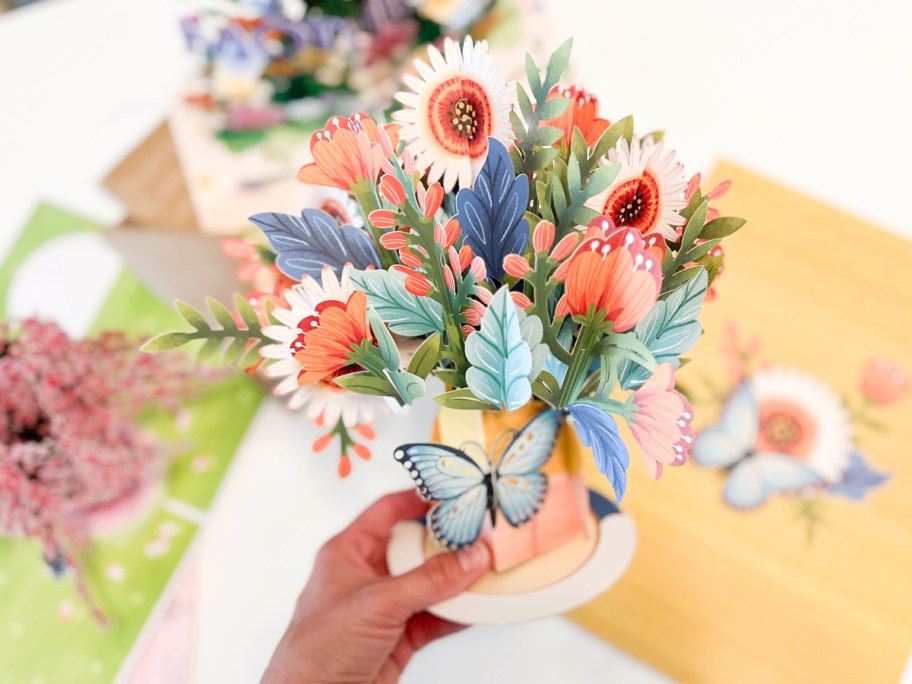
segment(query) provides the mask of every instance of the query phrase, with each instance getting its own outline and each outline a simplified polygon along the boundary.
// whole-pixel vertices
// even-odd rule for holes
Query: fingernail
[[[490,563],[490,554],[487,546],[483,543],[477,543],[469,547],[460,551],[458,555],[459,562],[464,572],[469,573],[474,572],[482,568],[488,568]]]

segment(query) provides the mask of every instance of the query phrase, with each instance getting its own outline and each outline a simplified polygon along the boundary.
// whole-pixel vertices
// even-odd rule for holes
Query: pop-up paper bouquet
[[[433,442],[400,445],[394,457],[406,467],[421,495],[433,503],[426,525],[391,543],[390,568],[399,572],[441,549],[458,549],[483,538],[493,551],[495,570],[480,594],[497,595],[507,603],[460,604],[441,613],[467,621],[523,617],[560,610],[599,591],[622,571],[625,560],[607,568],[633,538],[607,545],[598,518],[616,507],[586,490],[581,473],[582,446],[589,448],[620,502],[627,484],[628,448],[619,435],[618,421],[627,422],[650,476],[686,462],[694,437],[691,406],[675,388],[675,370],[702,332],[698,317],[707,289],[721,267],[720,240],[741,227],[742,219],[717,216],[695,177],[689,182],[659,133],[636,137],[630,116],[612,123],[599,117],[597,99],[579,87],[558,85],[571,51],[569,40],[551,57],[544,74],[527,58],[527,84],[503,84],[483,42],[468,39],[429,50],[430,63],[418,61],[390,125],[361,114],[334,117],[311,140],[313,160],[297,174],[301,182],[338,189],[357,203],[358,223],[342,225],[335,214],[308,207],[301,215],[261,214],[252,217],[275,251],[267,256],[285,279],[258,310],[239,297],[236,316],[216,302],[211,307],[222,328],[214,330],[197,311],[181,306],[194,330],[161,336],[149,346],[157,351],[202,338],[206,352],[225,351],[233,361],[259,347],[264,375],[283,378],[276,390],[334,420],[345,445],[347,429],[384,402],[405,407],[424,395],[431,375],[445,384]],[[531,612],[514,601],[525,592],[540,592]],[[330,409],[328,393],[342,398]]]

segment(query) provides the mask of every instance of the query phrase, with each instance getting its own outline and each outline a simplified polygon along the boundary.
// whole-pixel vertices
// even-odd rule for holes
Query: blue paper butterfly
[[[761,506],[772,494],[792,492],[821,483],[819,475],[804,462],[782,453],[755,451],[760,425],[758,406],[749,382],[744,382],[734,391],[723,408],[718,423],[699,432],[691,455],[695,462],[703,466],[729,469],[723,492],[723,499],[734,508],[751,509]]]
[[[547,409],[534,417],[514,436],[498,458],[487,457],[487,467],[483,468],[463,450],[433,443],[406,444],[396,449],[395,458],[408,469],[425,501],[440,502],[430,510],[427,520],[429,529],[439,543],[452,551],[476,542],[483,524],[485,513],[489,511],[493,525],[496,509],[500,510],[511,525],[517,527],[531,519],[540,508],[547,489],[547,477],[538,471],[550,457],[560,426],[560,412]]]

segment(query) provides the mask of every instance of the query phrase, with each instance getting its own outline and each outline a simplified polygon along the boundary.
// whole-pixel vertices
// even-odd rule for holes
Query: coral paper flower
[[[883,406],[893,404],[905,395],[909,388],[909,378],[899,366],[883,358],[874,358],[869,360],[864,369],[861,380],[861,391],[865,398],[877,405]]]
[[[585,315],[591,305],[604,312],[605,320],[613,321],[615,332],[622,332],[630,329],[645,316],[655,303],[660,292],[661,280],[661,259],[654,244],[649,244],[634,228],[618,230],[606,237],[591,237],[581,243],[561,274],[566,283],[566,292],[557,307],[557,315]]]
[[[631,226],[643,233],[657,232],[667,239],[674,240],[678,237],[676,227],[684,224],[686,220],[677,213],[686,207],[685,191],[687,187],[682,168],[674,159],[674,151],[665,152],[663,141],[657,144],[635,139],[630,144],[622,138],[615,149],[609,151],[608,160],[620,164],[620,169],[615,179],[607,189],[590,200],[587,204],[601,214],[609,217],[616,226]]]
[[[654,373],[633,395],[633,401],[638,408],[630,425],[632,433],[639,447],[649,475],[655,480],[662,475],[663,465],[684,465],[694,441],[694,431],[692,425],[693,412],[688,400],[674,389],[675,383],[674,372],[670,364],[660,364]]]
[[[298,178],[302,183],[338,188],[347,192],[351,191],[353,186],[375,182],[383,164],[389,160],[398,142],[397,130],[399,126],[389,125],[380,128],[371,117],[362,113],[357,113],[350,117],[333,117],[327,123],[325,128],[314,133],[311,138],[311,151],[314,161],[298,170]]]
[[[512,131],[509,120],[512,103],[493,63],[485,41],[475,42],[468,36],[462,46],[446,38],[443,56],[434,46],[429,47],[430,65],[418,60],[414,61],[420,77],[406,76],[405,83],[414,92],[399,92],[395,97],[406,107],[392,115],[402,125],[401,136],[407,143],[408,153],[415,156],[415,164],[419,171],[428,170],[428,182],[433,183],[442,179],[444,190],[451,191],[458,181],[461,187],[469,187],[486,158],[489,137],[494,137],[509,145],[512,140]]]
[[[352,364],[349,355],[355,345],[359,345],[366,339],[370,339],[371,335],[367,319],[367,300],[364,291],[354,291],[345,302],[329,299],[318,304],[313,314],[301,320],[298,325],[300,332],[291,347],[296,359],[301,363],[302,368],[298,376],[298,384],[304,386],[318,381]]]
[[[593,146],[612,123],[608,120],[597,117],[598,109],[598,99],[578,86],[562,87],[558,85],[553,87],[548,96],[549,100],[558,97],[563,97],[569,99],[571,103],[567,110],[557,118],[543,122],[543,125],[557,127],[563,131],[562,142],[566,145],[570,144],[574,128],[578,128],[584,137],[588,146]]]
[[[350,267],[346,266],[338,279],[329,266],[323,269],[320,283],[308,276],[284,292],[287,307],[277,307],[271,313],[280,323],[265,327],[262,332],[275,342],[261,348],[260,352],[263,357],[274,362],[265,366],[263,372],[266,377],[282,379],[274,389],[274,393],[279,396],[289,395],[288,406],[293,410],[304,408],[307,418],[332,427],[341,419],[346,427],[350,428],[372,422],[378,413],[388,413],[391,407],[390,399],[353,393],[344,390],[329,378],[303,387],[298,385],[297,379],[303,365],[295,357],[291,346],[299,336],[298,322],[314,313],[320,303],[327,300],[346,301],[354,291],[350,281]]]

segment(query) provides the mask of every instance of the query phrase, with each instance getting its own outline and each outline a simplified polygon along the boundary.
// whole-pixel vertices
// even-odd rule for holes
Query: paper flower
[[[549,94],[548,100],[560,97],[570,100],[570,105],[564,113],[557,117],[545,122],[548,126],[559,128],[563,131],[562,144],[569,145],[571,141],[574,128],[578,128],[589,146],[593,146],[612,123],[608,120],[598,117],[598,99],[579,86],[572,85],[567,87],[555,86]]]
[[[319,303],[312,314],[298,322],[300,332],[291,347],[302,368],[297,379],[299,385],[304,386],[319,381],[353,363],[349,357],[353,345],[360,345],[371,337],[370,329],[367,323],[367,300],[364,292],[356,291],[344,301],[326,300]]]
[[[565,276],[566,294],[558,305],[557,314],[585,315],[591,306],[604,313],[604,320],[613,321],[615,331],[620,332],[628,330],[647,314],[658,298],[661,285],[661,262],[648,247],[646,242],[635,229],[619,229],[606,238],[595,237],[584,240],[568,263]]]
[[[277,396],[288,396],[288,407],[293,410],[304,408],[307,418],[332,427],[341,420],[346,428],[372,423],[378,413],[388,413],[387,403],[383,398],[347,392],[330,379],[302,386],[298,384],[298,376],[302,370],[302,364],[296,357],[292,346],[301,333],[298,323],[314,313],[322,301],[347,301],[354,291],[350,279],[351,266],[346,266],[338,279],[329,267],[324,268],[321,284],[308,277],[284,292],[287,306],[273,309],[271,314],[281,323],[264,327],[263,333],[276,343],[262,347],[261,356],[276,361],[264,367],[263,374],[269,378],[282,379],[273,389]]]
[[[589,202],[589,206],[599,213],[607,216],[619,227],[633,227],[643,234],[657,232],[673,242],[676,238],[677,228],[686,222],[679,212],[688,205],[683,195],[687,185],[681,166],[675,162],[673,150],[666,152],[663,142],[656,144],[646,141],[621,139],[616,148],[609,152],[608,161],[620,164],[620,169],[615,179],[605,191],[597,195]]]
[[[333,117],[328,120],[325,128],[314,133],[311,138],[311,152],[315,161],[302,167],[298,173],[298,179],[304,183],[332,187],[348,192],[355,187],[374,182],[380,171],[382,162],[390,156],[398,140],[395,126],[378,127],[372,118],[362,113],[357,113],[349,117]]]
[[[637,408],[630,425],[632,433],[639,447],[650,477],[657,479],[662,475],[663,465],[681,466],[686,462],[694,441],[694,430],[692,426],[693,410],[685,397],[675,390],[675,375],[671,365],[663,364],[657,367],[654,373],[631,397]]]
[[[395,96],[405,107],[393,114],[393,119],[402,124],[401,136],[407,143],[408,153],[414,156],[416,167],[421,171],[427,170],[429,183],[441,180],[445,190],[451,190],[458,182],[462,188],[469,186],[481,168],[486,156],[489,136],[508,144],[513,138],[508,117],[512,104],[484,41],[475,42],[468,36],[462,46],[448,38],[444,43],[444,56],[433,46],[428,49],[431,65],[418,60],[414,61],[420,77],[406,76],[405,82],[413,92],[400,92]]]
[[[898,402],[909,390],[909,378],[899,366],[883,358],[872,358],[865,366],[862,372],[861,383],[861,390],[864,397],[871,402],[880,406],[885,406]]]

